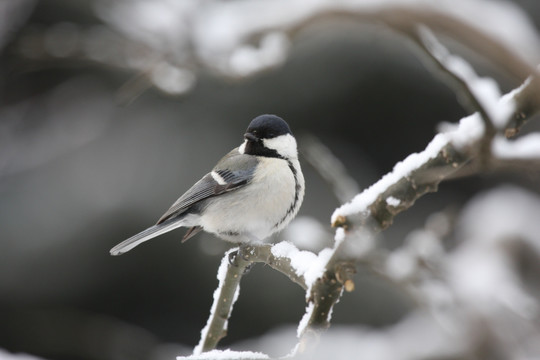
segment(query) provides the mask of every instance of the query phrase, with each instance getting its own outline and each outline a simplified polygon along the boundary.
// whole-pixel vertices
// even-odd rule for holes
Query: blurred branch
[[[518,110],[511,119],[511,120],[506,129],[505,134],[506,137],[514,137],[519,133],[519,129],[532,117],[540,112],[540,77],[537,73],[530,76],[521,87],[514,91],[513,99],[516,103]]]
[[[374,15],[387,25],[403,33],[408,34],[416,32],[416,28],[419,24],[423,24],[433,31],[441,33],[457,41],[495,65],[518,81],[523,81],[529,76],[536,72],[535,68],[531,66],[521,58],[517,56],[501,42],[493,37],[486,34],[477,28],[451,15],[436,11],[427,11],[419,9],[404,8],[394,7],[395,8],[383,10]]]
[[[330,7],[324,7],[318,11],[314,11],[288,26],[280,24],[276,27],[267,27],[251,34],[251,37],[258,37],[265,32],[277,30],[283,30],[292,37],[314,24],[330,21],[350,21],[368,23],[381,23],[408,36],[417,37],[419,25],[423,25],[437,33],[441,33],[460,43],[496,66],[519,82],[523,81],[529,76],[536,73],[536,69],[517,55],[499,40],[486,34],[478,28],[444,11],[430,10],[414,4],[407,6],[396,6],[392,3],[387,5],[383,3],[373,7],[367,6],[360,6],[356,8],[342,7],[338,5],[334,8]],[[540,91],[540,84],[533,84],[535,91]]]
[[[428,6],[420,1],[397,5],[394,1],[382,1],[374,3],[319,3],[309,7],[301,6],[295,2],[260,2],[258,11],[254,12],[250,5],[240,2],[210,2],[204,5],[178,7],[160,2],[160,9],[171,9],[170,19],[191,19],[153,28],[149,34],[144,22],[133,21],[132,4],[128,1],[102,1],[96,8],[96,14],[105,24],[86,29],[72,28],[81,36],[80,40],[64,41],[70,32],[54,26],[28,35],[19,44],[23,56],[44,60],[69,58],[90,60],[95,63],[126,69],[146,78],[146,82],[135,76],[136,81],[130,80],[121,90],[119,96],[123,102],[128,102],[151,84],[166,93],[180,95],[192,89],[195,81],[195,73],[210,70],[221,76],[235,78],[245,78],[282,64],[286,60],[289,41],[314,24],[347,21],[368,24],[382,24],[403,34],[414,34],[419,24],[425,25],[438,34],[442,34],[465,46],[520,82],[536,71],[522,56],[537,54],[538,47],[531,46],[520,53],[516,52],[511,40],[499,38],[486,34],[490,27],[481,21],[485,18],[493,23],[496,12],[485,11],[479,14],[483,17],[472,24],[462,12],[455,11],[463,1],[457,1],[450,6],[445,4]],[[512,26],[515,39],[522,40],[535,31],[518,13],[505,11],[507,26]],[[486,8],[502,11],[508,9],[496,3],[487,4],[479,1],[464,1],[469,9],[480,11]],[[226,34],[218,27],[230,25]],[[250,15],[248,22],[244,15],[247,11]],[[277,16],[285,11],[288,16]],[[29,48],[30,43],[40,45]],[[57,44],[52,49],[50,43]]]
[[[497,109],[489,109],[488,107],[493,104],[485,103],[489,101],[495,102],[499,99],[481,99],[487,95],[480,92],[486,92],[486,81],[480,80],[470,65],[462,59],[450,53],[435,37],[431,31],[426,26],[419,26],[416,31],[406,33],[423,51],[436,65],[439,71],[448,76],[456,86],[455,92],[463,94],[471,106],[473,110],[479,113],[484,123],[484,136],[479,147],[480,164],[487,166],[487,162],[491,156],[491,143],[496,133],[496,129],[491,114],[495,113]],[[494,90],[490,95],[500,96],[494,83],[489,83],[490,90]]]
[[[340,202],[346,202],[359,192],[359,187],[355,179],[350,176],[345,166],[318,138],[313,135],[305,135],[300,139],[301,149],[301,153],[332,189],[335,195]]]

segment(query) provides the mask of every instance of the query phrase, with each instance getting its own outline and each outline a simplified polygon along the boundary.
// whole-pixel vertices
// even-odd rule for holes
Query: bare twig
[[[329,185],[332,189],[335,195],[340,202],[346,202],[359,192],[359,187],[356,181],[350,176],[342,162],[318,139],[312,135],[305,135],[300,139],[301,148],[301,152],[305,158],[317,171],[320,175]]]

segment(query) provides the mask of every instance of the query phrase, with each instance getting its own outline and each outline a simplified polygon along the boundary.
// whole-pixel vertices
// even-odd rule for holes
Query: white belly
[[[220,196],[210,202],[200,220],[203,227],[206,231],[211,232],[224,239],[236,242],[261,242],[277,231],[285,227],[296,214],[303,198],[304,181],[297,161],[298,168],[296,181],[293,173],[289,167],[286,160],[274,158],[259,158],[262,163],[258,167],[264,171],[257,171],[251,183],[245,187]],[[301,191],[297,194],[297,181],[301,181]],[[297,199],[295,208],[291,210],[296,195]]]

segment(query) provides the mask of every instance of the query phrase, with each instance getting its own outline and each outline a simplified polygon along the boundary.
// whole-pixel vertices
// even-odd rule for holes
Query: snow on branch
[[[342,291],[345,287],[346,282],[339,281],[338,270],[345,263],[354,267],[354,260],[344,262],[343,245],[365,236],[367,228],[367,234],[384,230],[392,224],[393,219],[398,213],[411,207],[418,198],[429,192],[436,191],[440,182],[477,157],[483,142],[490,144],[493,135],[486,133],[486,122],[478,112],[462,119],[458,125],[447,126],[445,131],[436,135],[423,152],[410,154],[405,160],[395,165],[394,169],[374,184],[356,196],[349,202],[336,209],[332,216],[332,225],[338,227],[335,238],[336,242],[332,256],[327,263],[325,273],[312,287],[311,300],[328,294],[329,289]],[[498,111],[498,128],[502,128],[503,119],[506,124],[510,124],[510,117],[521,117],[519,105],[529,103],[530,99],[517,98],[525,93],[536,94],[529,90],[530,81],[519,89],[497,99],[484,104],[475,97],[484,95],[483,90],[478,90],[476,76],[470,67],[461,60],[457,62],[460,66],[447,68],[448,53],[442,59],[439,55],[444,49],[430,38],[430,45],[437,45],[437,49],[428,49],[429,55],[433,56],[440,66],[455,77],[459,77],[471,96],[480,104],[489,106],[491,111]],[[309,307],[305,317],[309,317],[304,327],[315,330],[327,323],[333,306],[339,299],[322,301],[331,305],[318,312],[315,306]],[[527,151],[531,150],[532,145],[527,141]],[[490,88],[489,93],[494,93]]]
[[[188,356],[179,356],[175,359],[180,360],[247,360],[266,359],[270,358],[266,355],[258,352],[244,351],[234,351],[228,349],[224,350],[213,350],[206,352],[202,354],[195,354]]]
[[[445,125],[445,131],[437,134],[423,152],[410,154],[405,160],[396,164],[393,170],[347,203],[336,209],[332,216],[332,225],[346,228],[352,225],[348,219],[355,214],[364,217],[370,216],[377,220],[378,224],[382,230],[390,225],[395,215],[413,205],[416,199],[427,192],[436,190],[439,183],[471,160],[476,156],[476,150],[485,136],[485,124],[477,112],[462,119],[458,125]],[[507,120],[507,125],[511,119],[522,117],[520,104],[529,103],[530,99],[518,97],[522,95],[534,96],[535,92],[529,90],[532,83],[530,80],[526,85],[500,98],[496,106],[506,114],[512,114]],[[537,107],[533,113],[540,109],[540,104],[536,102]],[[398,206],[393,206],[396,200],[400,200]],[[531,148],[529,139],[526,147]]]
[[[245,245],[229,250],[224,256],[219,267],[217,276],[219,284],[213,295],[213,301],[208,322],[201,332],[201,338],[199,343],[193,351],[194,355],[205,354],[216,347],[221,338],[226,335],[229,318],[232,312],[232,308],[238,297],[241,279],[247,269],[254,264],[260,262],[264,263],[287,276],[294,282],[311,294],[310,288],[324,272],[326,264],[332,253],[330,249],[324,249],[317,255],[308,251],[300,251],[292,244],[284,242],[273,245]]]
[[[323,250],[317,255],[307,251],[301,251],[289,243],[284,242],[274,245],[250,245],[231,250],[223,259],[218,276],[220,284],[214,295],[214,302],[208,324],[202,332],[201,343],[195,348],[194,355],[213,350],[226,331],[226,327],[244,270],[254,263],[263,262],[283,273],[306,290],[307,308],[297,330],[300,342],[294,351],[301,351],[309,344],[317,341],[321,330],[328,328],[334,305],[338,302],[344,291],[351,291],[355,288],[352,279],[360,256],[347,250],[351,243],[366,241],[372,234],[388,228],[397,214],[411,207],[418,198],[429,192],[436,191],[439,183],[479,156],[479,149],[486,140],[490,145],[492,136],[486,132],[486,124],[496,117],[494,129],[501,131],[508,125],[518,132],[526,117],[521,107],[527,106],[527,116],[536,112],[540,109],[539,101],[530,97],[536,95],[537,78],[532,77],[522,86],[506,95],[495,99],[498,91],[491,82],[479,79],[469,65],[465,61],[450,55],[424,28],[421,32],[421,46],[443,70],[460,81],[471,98],[482,108],[489,119],[483,119],[481,114],[477,112],[460,120],[458,125],[447,125],[443,131],[435,136],[423,152],[412,154],[396,165],[393,170],[374,184],[334,211],[331,220],[333,226],[337,227],[334,246]],[[532,152],[537,146],[529,144],[538,138],[525,137],[518,142],[525,144],[527,153]],[[494,148],[501,147],[494,142]]]
[[[540,133],[534,133],[527,135],[513,141],[509,140],[502,136],[499,136],[495,138],[492,144],[492,152],[495,157],[501,159],[533,159],[540,160]]]
[[[263,22],[254,12],[254,18],[240,26],[235,12],[222,11],[236,5],[221,5],[220,11],[202,21],[211,29],[214,21],[224,28],[222,14],[226,12],[230,31],[218,48],[203,45],[210,39],[195,30],[197,59],[225,75],[248,75],[285,60],[283,53],[288,45],[287,38],[315,22],[328,18],[379,21],[413,39],[442,72],[455,81],[476,112],[460,120],[458,124],[444,126],[422,152],[414,153],[395,165],[394,169],[374,184],[334,211],[331,221],[336,230],[334,247],[322,250],[319,254],[299,250],[291,244],[285,242],[274,245],[250,245],[231,250],[222,260],[218,278],[220,283],[214,295],[214,301],[208,323],[201,333],[201,341],[194,351],[195,356],[206,354],[217,346],[219,339],[225,335],[228,321],[244,271],[253,263],[262,262],[281,272],[306,290],[307,308],[296,332],[301,341],[294,351],[302,351],[306,343],[317,340],[321,330],[329,326],[333,308],[344,292],[354,290],[352,279],[361,254],[348,251],[352,242],[364,242],[372,235],[389,227],[397,214],[411,207],[417,199],[429,192],[436,191],[439,183],[476,159],[513,154],[524,158],[538,150],[536,136],[523,137],[511,145],[502,142],[496,134],[504,130],[506,135],[515,135],[528,118],[540,109],[538,95],[540,87],[535,69],[524,59],[513,54],[510,44],[498,38],[491,38],[461,15],[457,15],[447,6],[419,10],[415,5],[398,7],[391,0],[372,7],[349,3],[342,3],[306,9],[295,8],[284,17],[275,16],[275,11],[262,12],[266,17]],[[494,80],[478,77],[471,66],[464,60],[448,52],[433,34],[432,30],[442,32],[473,48],[477,47],[505,71],[519,79],[530,76],[523,86],[502,97]],[[246,3],[232,3],[244,7],[243,15],[253,6]],[[261,47],[253,47],[253,39],[259,39]],[[275,10],[268,1],[262,5]]]
[[[237,255],[239,248],[228,250],[223,258],[220,265],[217,273],[217,277],[219,284],[213,295],[213,303],[210,312],[210,316],[206,325],[201,331],[201,339],[199,343],[192,352],[196,355],[215,348],[220,339],[226,335],[227,329],[227,323],[232,311],[232,308],[239,295],[239,285],[241,277],[249,264],[245,262],[241,262]]]
[[[459,86],[458,93],[463,92],[467,100],[471,102],[472,108],[480,114],[485,124],[487,130],[494,132],[494,121],[504,126],[510,114],[507,110],[511,110],[511,107],[500,109],[499,102],[501,95],[497,84],[492,78],[480,78],[476,73],[470,64],[458,56],[452,54],[439,42],[430,29],[422,25],[418,29],[415,39],[418,43],[438,66],[440,70],[451,77]]]

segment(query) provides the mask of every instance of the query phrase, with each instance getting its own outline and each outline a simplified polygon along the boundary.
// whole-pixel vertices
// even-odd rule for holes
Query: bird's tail
[[[114,256],[120,255],[132,249],[142,243],[155,237],[179,227],[184,226],[184,222],[177,219],[171,219],[168,221],[166,221],[148,228],[145,230],[135,235],[120,243],[114,247],[110,250],[110,254]]]

